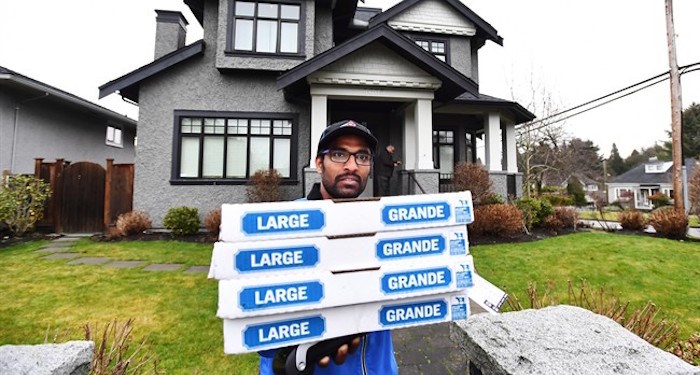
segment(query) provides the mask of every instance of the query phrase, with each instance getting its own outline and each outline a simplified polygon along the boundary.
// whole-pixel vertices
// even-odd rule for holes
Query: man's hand
[[[337,350],[335,355],[333,356],[333,360],[335,364],[339,365],[344,363],[348,355],[354,353],[360,345],[361,341],[361,337],[357,336],[352,340],[350,344],[344,344],[340,346]],[[318,361],[318,365],[322,367],[327,367],[330,363],[330,356],[325,356]]]

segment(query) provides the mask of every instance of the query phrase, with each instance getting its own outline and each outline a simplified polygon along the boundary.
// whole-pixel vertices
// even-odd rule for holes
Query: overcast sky
[[[666,33],[664,0],[529,0],[461,0],[493,26],[504,39],[503,47],[489,41],[480,51],[480,92],[505,99],[516,99],[525,107],[530,101],[531,81],[552,94],[561,109],[565,109],[612,92],[663,72],[669,69]],[[0,65],[134,118],[138,118],[138,109],[114,94],[97,100],[99,86],[152,61],[155,31],[155,9],[181,10],[189,22],[187,44],[202,38],[202,29],[182,0],[33,0],[0,2]],[[565,127],[570,135],[593,141],[607,157],[612,143],[616,143],[623,158],[636,148],[647,147],[665,139],[671,123],[669,85],[668,81],[566,121]],[[700,61],[700,23],[696,20],[700,10],[699,0],[673,0],[678,62],[680,66]],[[683,107],[700,102],[700,70],[682,76]],[[386,9],[398,1],[392,0],[367,0],[361,5]]]

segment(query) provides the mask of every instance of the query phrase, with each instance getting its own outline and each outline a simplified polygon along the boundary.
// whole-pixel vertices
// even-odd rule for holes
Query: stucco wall
[[[47,161],[53,161],[59,157],[71,162],[90,161],[105,166],[107,158],[113,158],[116,163],[134,163],[134,131],[123,128],[123,148],[107,146],[105,140],[108,120],[61,104],[54,96],[21,103],[17,112],[17,130],[14,154],[15,159],[13,173],[34,173],[34,158],[43,158]],[[13,128],[14,130],[16,100],[12,91],[5,91],[0,97],[0,170],[11,169],[12,160]],[[21,98],[26,100],[26,92]]]
[[[286,102],[281,91],[276,90],[276,75],[246,71],[232,71],[222,74],[215,68],[216,50],[216,9],[206,9],[204,16],[206,49],[203,57],[190,60],[142,83],[140,94],[140,114],[138,136],[139,142],[135,170],[134,209],[145,211],[150,215],[155,227],[160,227],[164,216],[170,208],[180,206],[198,207],[201,216],[225,203],[239,203],[245,201],[246,185],[170,185],[173,154],[174,110],[185,110],[276,112],[298,114],[298,178],[302,178],[302,168],[309,159],[309,109],[304,106],[296,106]],[[282,188],[287,200],[302,197],[302,188],[300,183]]]
[[[451,66],[464,75],[471,78],[473,73],[472,66],[472,60],[471,43],[469,37],[460,37],[454,36],[449,39],[450,59]]]

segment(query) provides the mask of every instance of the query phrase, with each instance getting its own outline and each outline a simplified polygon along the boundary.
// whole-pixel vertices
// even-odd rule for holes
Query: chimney
[[[181,12],[177,11],[159,10],[155,9],[157,15],[156,19],[157,25],[156,29],[155,48],[154,59],[157,59],[165,55],[181,48],[185,46],[186,28],[188,23]]]

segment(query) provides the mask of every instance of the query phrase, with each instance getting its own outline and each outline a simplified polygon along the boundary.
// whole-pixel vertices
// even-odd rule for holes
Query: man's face
[[[364,191],[368,178],[371,166],[358,165],[354,156],[350,156],[347,162],[343,163],[334,162],[330,160],[330,156],[326,154],[316,158],[316,164],[317,170],[321,175],[321,193],[324,199],[337,198],[356,198]],[[336,139],[329,149],[340,150],[352,153],[360,151],[371,153],[367,143],[363,138],[353,135],[345,135]]]

